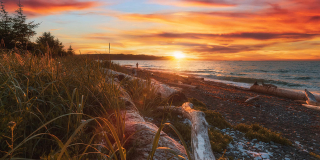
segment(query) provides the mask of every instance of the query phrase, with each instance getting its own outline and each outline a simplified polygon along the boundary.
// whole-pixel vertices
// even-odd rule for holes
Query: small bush
[[[227,147],[230,142],[232,142],[233,138],[231,136],[227,135],[226,135],[222,133],[218,130],[212,128],[208,130],[208,131],[210,142],[212,149],[213,152],[217,152],[222,153]]]
[[[308,153],[312,156],[317,157],[315,158],[320,159],[320,155],[316,154],[312,152]]]
[[[190,98],[188,99],[190,103],[191,103],[196,107],[200,107],[207,108],[205,104],[202,102],[194,98]]]
[[[218,112],[216,112],[211,110],[208,110],[204,111],[204,112],[206,116],[205,117],[208,123],[211,125],[220,129],[230,128],[232,127],[231,124],[226,121],[222,115]]]
[[[250,126],[242,123],[239,124],[234,127],[235,129],[240,131],[241,132],[246,133],[252,128]]]
[[[222,115],[218,112],[216,112],[212,110],[208,110],[205,104],[202,102],[194,98],[189,98],[189,102],[193,104],[195,110],[199,110],[205,113],[205,117],[208,123],[211,125],[220,129],[231,128],[231,124],[226,121]]]
[[[273,141],[273,142],[285,145],[292,145],[292,142],[285,138],[279,133],[274,132],[268,129],[257,124],[248,125],[241,123],[234,127],[235,129],[245,133],[245,136],[250,139],[256,139],[260,141],[266,142],[270,142]]]

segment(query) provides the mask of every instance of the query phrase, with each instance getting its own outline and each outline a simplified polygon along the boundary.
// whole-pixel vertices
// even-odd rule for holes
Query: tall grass
[[[122,147],[124,141],[123,137],[124,122],[120,120],[119,114],[110,115],[115,110],[124,106],[123,102],[118,99],[119,92],[115,86],[105,82],[106,75],[100,63],[81,57],[74,56],[65,58],[51,59],[48,55],[41,57],[35,57],[30,54],[19,55],[13,52],[0,52],[0,115],[0,157],[40,158],[54,159],[84,157],[109,157],[114,154],[115,159],[118,155],[121,159],[125,159],[125,152]],[[111,142],[106,144],[98,144],[94,142],[99,135],[104,137],[104,141]],[[100,152],[101,149],[110,151],[103,153]],[[108,67],[113,67],[116,65],[112,64]]]
[[[36,57],[29,53],[21,55],[13,52],[4,51],[0,51],[0,155],[1,159],[25,158],[32,159],[121,159],[127,159],[127,152],[124,147],[128,136],[124,136],[125,124],[124,117],[120,111],[125,105],[123,101],[119,98],[120,92],[117,86],[112,83],[106,83],[106,77],[110,76],[105,72],[105,68],[109,68],[115,70],[126,71],[119,66],[109,61],[100,62],[95,60],[92,60],[85,56],[75,56],[53,59],[47,54],[40,57]],[[147,110],[159,103],[154,89],[148,80],[144,83],[133,80],[121,82],[125,87],[141,110]],[[171,150],[167,148],[157,148],[159,135],[155,137],[153,150],[150,154],[150,160],[157,149]],[[171,124],[164,124],[169,126],[176,131],[176,130]],[[159,127],[159,134],[163,127]]]

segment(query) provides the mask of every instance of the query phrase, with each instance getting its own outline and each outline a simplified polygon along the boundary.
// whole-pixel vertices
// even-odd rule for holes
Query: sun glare
[[[173,55],[176,59],[180,59],[185,58],[185,54],[184,56],[183,52],[179,51],[175,51],[173,54]]]

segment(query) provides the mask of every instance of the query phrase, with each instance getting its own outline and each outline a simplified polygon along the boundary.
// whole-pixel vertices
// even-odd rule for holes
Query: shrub
[[[230,142],[232,142],[233,138],[231,136],[227,135],[226,135],[222,133],[218,130],[212,128],[208,130],[208,131],[210,142],[212,149],[213,152],[218,152],[222,153],[227,147]]]
[[[255,123],[255,124],[248,125],[241,123],[234,127],[235,129],[245,133],[245,136],[250,139],[256,139],[260,141],[266,142],[270,142],[273,141],[273,142],[285,145],[292,145],[292,142],[291,142],[287,139],[283,137],[282,136],[280,133],[274,132],[270,130]]]

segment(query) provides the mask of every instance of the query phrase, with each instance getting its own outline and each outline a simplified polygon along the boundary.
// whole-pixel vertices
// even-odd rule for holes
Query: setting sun
[[[180,59],[185,58],[185,54],[184,56],[183,52],[179,51],[175,51],[173,54],[173,55],[176,59]]]

